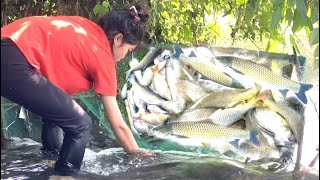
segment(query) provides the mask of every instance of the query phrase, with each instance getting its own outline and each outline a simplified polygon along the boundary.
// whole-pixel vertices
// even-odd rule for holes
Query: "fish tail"
[[[175,52],[172,56],[173,56],[173,57],[178,59],[179,58],[182,53],[183,55],[183,52],[181,48],[180,47],[176,47],[174,48]]]
[[[188,56],[191,57],[196,57],[196,53],[195,55],[194,51],[191,51],[190,55]]]
[[[259,141],[257,133],[255,131],[251,130],[250,133],[250,142],[257,146],[260,146],[260,141]]]
[[[301,84],[300,88],[298,93],[296,93],[297,97],[305,104],[307,103],[307,98],[305,92],[311,89],[313,86],[312,84]]]

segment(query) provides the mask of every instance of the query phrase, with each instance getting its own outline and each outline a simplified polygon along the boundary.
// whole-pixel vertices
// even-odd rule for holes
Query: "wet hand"
[[[150,150],[145,149],[141,148],[140,149],[129,152],[131,155],[138,156],[153,156],[154,154],[155,153]]]

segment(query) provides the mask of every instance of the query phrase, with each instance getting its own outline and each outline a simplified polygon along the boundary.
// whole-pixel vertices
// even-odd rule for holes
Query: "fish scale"
[[[233,79],[229,77],[226,75],[213,64],[209,62],[199,60],[195,58],[191,58],[181,54],[179,58],[179,60],[180,60],[187,65],[191,66],[194,69],[204,76],[214,81],[226,86],[231,87],[232,87],[233,83]]]
[[[250,137],[250,133],[249,131],[235,128],[225,128],[219,125],[213,123],[201,122],[196,123],[192,122],[184,122],[182,123],[173,123],[167,124],[172,127],[171,128],[171,133],[174,135],[178,135],[187,137],[192,138],[200,138],[213,139],[211,140],[218,139],[227,139],[232,140],[242,138],[249,139]]]
[[[198,100],[192,107],[193,108],[206,107],[214,107],[229,108],[234,106],[240,103],[250,99],[254,97],[259,91],[261,87],[257,85],[255,88],[247,89],[235,89],[227,90],[219,92],[212,92]]]

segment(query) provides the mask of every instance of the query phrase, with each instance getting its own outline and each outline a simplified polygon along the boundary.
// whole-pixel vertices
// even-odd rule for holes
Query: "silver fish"
[[[209,118],[213,123],[218,124],[224,127],[230,127],[232,124],[241,119],[244,118],[245,113],[251,109],[255,107],[255,103],[256,99],[254,97],[253,99],[249,101],[250,102],[244,104],[240,104],[234,107],[230,108],[223,109],[219,109],[212,114]]]
[[[147,108],[151,113],[157,113],[168,114],[168,112],[160,108],[159,106],[155,105],[148,105]]]
[[[152,62],[152,58],[156,56],[159,52],[160,54],[161,49],[159,48],[150,48],[150,50],[148,52],[139,63],[139,64],[136,65],[129,69],[127,72],[126,78],[128,79],[130,75],[133,71],[139,70],[143,70]]]
[[[166,70],[166,78],[169,88],[171,96],[172,101],[173,100],[177,100],[177,92],[176,83],[177,81],[173,67],[173,63],[172,61],[174,60],[169,59],[168,61],[167,59]]]
[[[294,138],[289,125],[285,119],[277,113],[268,108],[264,108],[258,107],[254,109],[247,113],[246,121],[247,121],[259,128],[257,131],[260,130],[270,134],[273,136],[277,144],[283,146],[286,144],[293,144]]]
[[[159,95],[167,100],[171,100],[171,95],[169,87],[166,80],[165,81],[165,76],[159,73],[158,71],[158,67],[157,64],[154,71],[153,80],[153,84],[155,89],[158,94]]]
[[[143,101],[149,104],[158,104],[158,105],[165,101],[165,100],[156,94],[152,93],[149,89],[145,87],[140,85],[135,79],[133,75],[129,76],[129,81],[132,85],[134,89],[135,92],[138,93]]]

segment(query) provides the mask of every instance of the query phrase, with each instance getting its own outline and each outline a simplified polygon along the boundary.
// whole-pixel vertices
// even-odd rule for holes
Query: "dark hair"
[[[114,36],[119,33],[122,33],[124,37],[123,42],[128,44],[135,45],[139,44],[143,39],[145,31],[145,24],[147,21],[149,17],[148,12],[140,5],[136,5],[128,8],[126,8],[122,10],[116,10],[110,11],[107,15],[103,16],[99,19],[98,24],[104,31],[108,39],[110,44],[112,45],[113,43]]]

